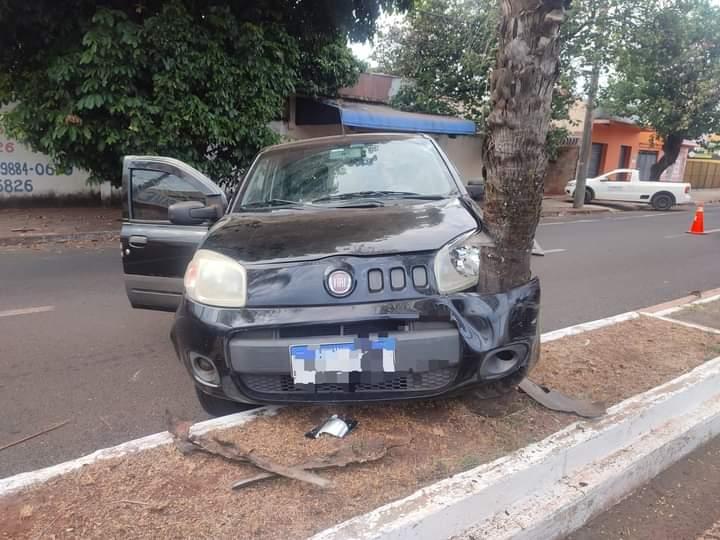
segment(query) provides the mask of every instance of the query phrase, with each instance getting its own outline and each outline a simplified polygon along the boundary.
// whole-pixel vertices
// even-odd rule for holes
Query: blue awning
[[[475,123],[469,120],[445,116],[400,111],[384,105],[368,104],[360,102],[332,101],[325,101],[326,104],[339,109],[341,123],[345,126],[388,131],[417,132],[456,135],[474,135],[476,131]]]

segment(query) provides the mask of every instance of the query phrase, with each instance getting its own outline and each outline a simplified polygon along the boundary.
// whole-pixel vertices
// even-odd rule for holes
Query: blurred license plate
[[[396,342],[395,338],[382,338],[370,339],[360,338],[351,342],[327,344],[303,345],[294,345],[290,347],[292,375],[295,383],[302,384],[337,383],[349,383],[349,374],[353,372],[395,372],[395,358]]]

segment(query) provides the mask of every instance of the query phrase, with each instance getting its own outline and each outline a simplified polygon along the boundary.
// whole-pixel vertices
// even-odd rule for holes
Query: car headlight
[[[190,299],[208,305],[222,307],[242,307],[246,304],[247,281],[245,268],[240,264],[231,258],[209,250],[200,249],[195,254],[186,271],[184,279],[185,292]]]
[[[434,271],[439,292],[443,294],[448,294],[468,289],[477,285],[479,277],[480,257],[480,247],[473,242],[474,231],[454,240],[439,250],[435,256]]]

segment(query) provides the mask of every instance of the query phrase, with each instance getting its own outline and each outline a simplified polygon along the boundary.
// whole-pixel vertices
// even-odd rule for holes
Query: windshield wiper
[[[412,192],[376,190],[377,191],[365,191],[353,192],[331,195],[318,198],[312,201],[312,203],[337,200],[343,200],[359,198],[394,197],[392,198],[414,199],[437,200],[445,198],[443,195],[425,195]]]
[[[241,208],[259,208],[266,207],[289,206],[307,206],[307,204],[300,201],[295,201],[280,199],[270,199],[268,200],[260,201],[256,201],[242,205],[241,204]]]

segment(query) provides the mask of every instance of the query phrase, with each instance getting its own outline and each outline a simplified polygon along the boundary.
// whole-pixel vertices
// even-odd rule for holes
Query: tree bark
[[[552,93],[559,74],[559,29],[570,4],[570,0],[501,0],[502,17],[499,29],[499,44],[495,67],[491,79],[491,111],[488,118],[488,132],[483,151],[483,161],[487,170],[484,216],[487,229],[495,241],[495,246],[484,248],[478,291],[497,293],[527,282],[531,278],[530,261],[534,235],[540,216],[547,159],[545,145],[550,119]]]
[[[650,170],[650,181],[659,181],[661,176],[664,171],[675,163],[681,149],[684,138],[683,134],[670,134],[664,138],[663,149],[663,155],[661,159],[654,164],[652,166]]]

